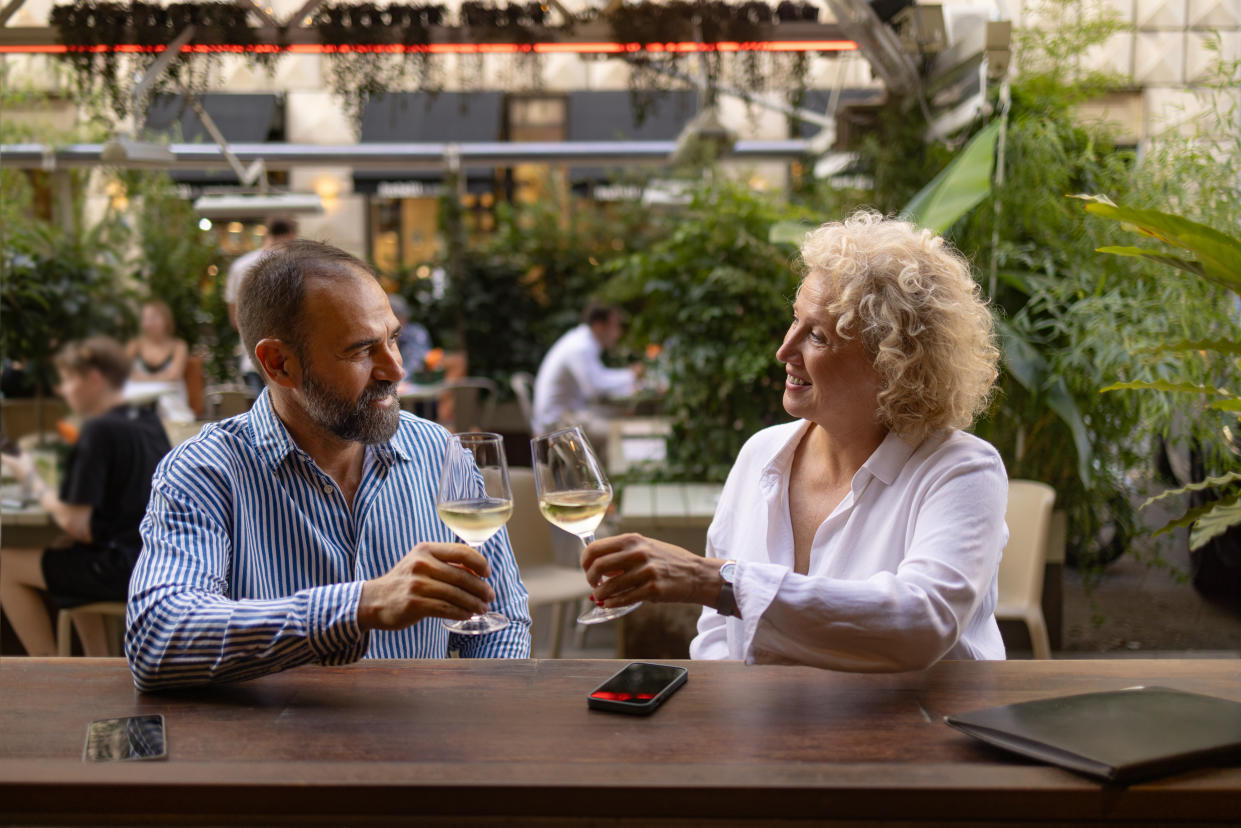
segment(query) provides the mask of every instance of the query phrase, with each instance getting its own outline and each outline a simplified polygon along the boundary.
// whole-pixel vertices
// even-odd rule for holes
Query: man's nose
[[[402,358],[397,343],[390,343],[382,349],[380,357],[376,360],[374,374],[380,379],[396,382],[402,379],[404,375]]]

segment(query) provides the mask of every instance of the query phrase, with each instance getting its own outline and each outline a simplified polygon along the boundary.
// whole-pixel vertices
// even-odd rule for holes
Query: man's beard
[[[396,384],[389,381],[378,381],[364,389],[355,402],[338,396],[327,386],[319,382],[317,376],[304,362],[305,368],[303,375],[303,385],[307,414],[315,424],[329,431],[342,440],[367,444],[386,443],[395,433],[399,424],[400,409],[397,400]],[[375,408],[370,403],[392,397],[395,404],[385,408]]]

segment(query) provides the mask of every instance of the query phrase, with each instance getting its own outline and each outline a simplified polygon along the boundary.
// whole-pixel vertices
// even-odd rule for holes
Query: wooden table
[[[869,676],[790,667],[747,667],[737,662],[690,662],[688,684],[649,719],[588,711],[585,693],[622,665],[613,661],[373,661],[340,668],[308,667],[242,684],[159,695],[139,695],[121,660],[0,659],[0,818],[2,823],[370,824],[426,818],[418,824],[571,824],[597,818],[593,824],[758,825],[778,820],[940,822],[1199,823],[1236,824],[1241,818],[1241,767],[1204,769],[1125,789],[1107,787],[1058,768],[1027,762],[990,749],[943,725],[940,717],[993,705],[1058,695],[1156,683],[1241,701],[1241,664],[1224,660],[951,662],[920,673]],[[162,762],[94,764],[80,761],[86,724],[92,719],[158,712],[166,717],[170,759]]]
[[[46,548],[63,533],[52,519],[49,513],[35,502],[24,502],[20,499],[19,488],[16,484],[6,484],[0,490],[2,501],[0,505],[0,543],[9,548]]]

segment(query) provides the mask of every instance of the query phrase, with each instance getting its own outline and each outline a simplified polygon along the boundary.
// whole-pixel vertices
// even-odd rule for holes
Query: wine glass
[[[502,436],[493,433],[467,432],[449,438],[442,464],[436,508],[441,520],[472,548],[479,550],[511,518],[513,502]],[[491,611],[460,621],[441,621],[452,632],[469,635],[478,635],[497,631],[509,626],[510,620],[501,613]]]
[[[585,434],[580,427],[571,427],[535,437],[531,442],[536,486],[541,513],[552,524],[580,538],[586,546],[595,540],[594,533],[612,500],[611,486]],[[581,624],[597,624],[620,617],[639,607],[640,603],[614,608],[593,607],[576,619]]]

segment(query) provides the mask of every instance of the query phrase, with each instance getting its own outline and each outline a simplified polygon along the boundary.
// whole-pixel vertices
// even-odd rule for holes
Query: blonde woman
[[[991,445],[963,431],[985,408],[998,370],[992,319],[964,259],[929,231],[865,211],[810,232],[800,250],[806,272],[793,305],[791,324],[775,356],[786,366],[783,406],[797,421],[763,430],[747,441],[731,471],[708,534],[706,557],[634,533],[599,540],[583,552],[583,565],[603,607],[642,601],[692,602],[705,606],[690,651],[693,658],[805,664],[841,670],[894,671],[925,668],[941,659],[1004,659],[1005,651],[994,616],[999,560],[1008,535],[1004,519],[1008,482],[1001,458]]]

